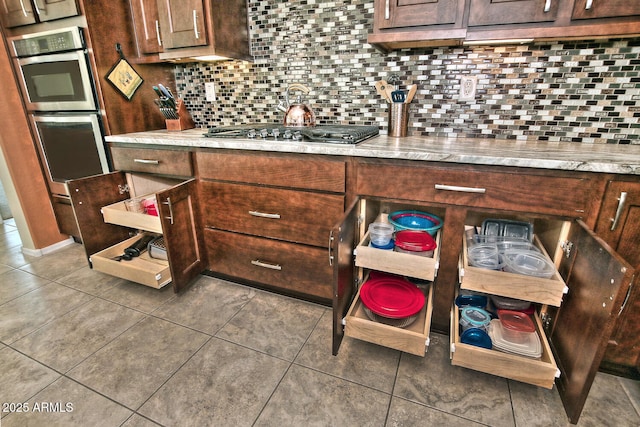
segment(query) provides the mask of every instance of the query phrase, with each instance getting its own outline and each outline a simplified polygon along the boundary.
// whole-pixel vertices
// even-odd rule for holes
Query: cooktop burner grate
[[[278,124],[247,124],[243,125],[238,125],[210,128],[204,137],[221,138],[254,139],[276,141],[293,141],[316,142],[344,144],[356,144],[379,134],[379,127],[371,126],[329,125],[320,125],[312,127],[288,127]]]

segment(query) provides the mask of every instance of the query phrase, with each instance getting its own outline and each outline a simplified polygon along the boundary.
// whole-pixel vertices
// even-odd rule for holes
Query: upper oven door
[[[80,50],[72,52],[20,58],[16,59],[21,73],[21,83],[26,106],[29,111],[96,111],[96,105],[93,92],[92,81],[84,52]]]

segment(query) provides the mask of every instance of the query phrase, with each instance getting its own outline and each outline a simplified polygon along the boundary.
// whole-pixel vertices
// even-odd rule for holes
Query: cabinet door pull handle
[[[611,217],[612,225],[610,231],[614,231],[617,226],[618,223],[621,215],[624,209],[624,206],[626,202],[627,192],[621,192],[619,197],[618,200],[618,204],[615,216],[616,217],[612,218]]]
[[[252,259],[251,264],[256,266],[280,271],[282,269],[281,265],[264,262],[260,260],[253,260]]]
[[[20,4],[22,12],[25,18],[26,17],[28,16],[28,13],[26,9],[25,8],[24,4],[24,0],[20,0]]]
[[[546,0],[544,8],[544,12],[546,13],[550,11],[551,7],[551,0]]]
[[[334,258],[332,249],[332,245],[334,238],[333,234],[333,230],[331,230],[329,236],[328,250],[329,256],[329,266],[333,266],[333,260]]]
[[[157,37],[158,46],[162,46],[162,42],[161,39],[159,21],[157,20],[155,20],[156,33]]]
[[[249,214],[256,217],[266,218],[275,219],[280,219],[282,215],[275,213],[276,214],[270,213],[265,213],[257,211],[249,211]]]
[[[452,191],[461,192],[474,193],[478,193],[482,194],[486,193],[486,189],[484,188],[469,187],[457,186],[439,184],[435,184],[435,189],[437,190]]]
[[[147,164],[155,165],[159,165],[160,161],[159,160],[145,159],[136,159],[138,158],[134,159],[134,163]]]
[[[193,13],[193,17],[194,33],[195,39],[199,39],[200,34],[199,36],[198,28],[197,23],[198,25],[197,16],[197,12],[194,8]]]
[[[170,198],[166,198],[168,199],[162,204],[168,205],[169,211],[169,217],[166,217],[164,218],[169,220],[171,225],[175,224],[174,223],[174,215],[172,205]]]
[[[592,8],[593,4],[593,0],[588,0],[586,1],[585,10],[590,10]]]
[[[385,5],[385,20],[389,20],[390,18],[390,0],[386,0]]]

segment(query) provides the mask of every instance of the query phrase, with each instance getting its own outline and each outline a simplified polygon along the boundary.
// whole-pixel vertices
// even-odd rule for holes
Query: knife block
[[[186,108],[183,101],[178,99],[176,102],[177,104],[176,111],[180,119],[166,119],[166,127],[168,131],[180,131],[194,128],[195,126],[194,122],[190,114]]]

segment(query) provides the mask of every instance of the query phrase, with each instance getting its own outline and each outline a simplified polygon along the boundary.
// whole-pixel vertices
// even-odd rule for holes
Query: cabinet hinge
[[[118,185],[118,188],[119,194],[129,193],[130,191],[128,184],[123,184],[125,185]]]
[[[342,326],[346,326],[346,317],[342,318],[341,322]]]
[[[573,249],[574,243],[569,241],[564,241],[561,243],[561,247],[567,259],[570,258],[572,249]]]

